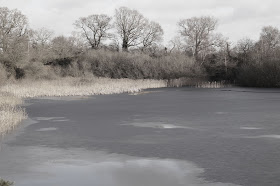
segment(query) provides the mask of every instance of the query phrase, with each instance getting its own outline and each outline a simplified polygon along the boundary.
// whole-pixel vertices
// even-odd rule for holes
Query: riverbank
[[[4,134],[12,130],[23,120],[27,118],[27,114],[24,109],[19,106],[23,103],[23,98],[45,97],[56,96],[54,97],[69,96],[85,96],[105,94],[133,93],[139,92],[144,89],[154,88],[158,88],[167,87],[167,82],[163,80],[142,80],[120,79],[98,78],[76,78],[68,77],[55,80],[38,80],[34,81],[30,80],[25,80],[9,83],[0,87],[0,134]]]

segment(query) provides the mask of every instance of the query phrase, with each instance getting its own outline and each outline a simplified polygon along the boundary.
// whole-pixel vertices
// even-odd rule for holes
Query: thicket
[[[203,78],[204,74],[201,67],[195,64],[194,60],[182,54],[170,54],[157,57],[152,57],[143,53],[136,53],[120,52],[105,50],[89,50],[75,57],[71,57],[51,59],[45,63],[39,59],[35,61],[28,61],[20,68],[13,66],[12,67],[3,65],[0,66],[0,75],[2,80],[9,78],[21,79],[25,78],[34,79],[55,79],[68,76],[75,77],[80,77],[89,75],[93,75],[99,77],[103,77],[119,79],[121,78],[140,79],[175,79],[183,77],[199,77]]]
[[[251,63],[242,65],[239,71],[238,78],[237,76],[237,81],[241,86],[254,87],[264,87],[269,88],[276,87],[280,87],[280,60],[266,60],[260,63]]]
[[[196,65],[192,59],[184,55],[180,54],[162,55],[158,57],[152,57],[146,54],[142,53],[134,53],[121,52],[111,52],[102,50],[104,51],[88,51],[78,63],[80,66],[87,67],[94,75],[102,77],[117,78],[145,79],[175,79],[183,77],[193,77],[203,75],[200,68]]]

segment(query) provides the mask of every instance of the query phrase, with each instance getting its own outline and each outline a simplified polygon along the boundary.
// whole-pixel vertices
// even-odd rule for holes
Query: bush
[[[4,84],[7,80],[7,74],[6,70],[2,64],[0,64],[0,85]]]
[[[225,60],[224,54],[219,53],[215,53],[206,57],[205,61],[203,64],[203,66],[207,74],[209,82],[217,82],[224,81],[228,83],[234,83],[236,79],[236,75],[237,70],[238,62],[237,58],[227,56],[227,57]]]
[[[50,66],[46,66],[41,63],[42,62],[31,62],[27,64],[23,69],[25,73],[25,77],[29,79],[43,79],[52,80],[57,78],[57,76],[54,71]]]
[[[11,78],[22,79],[25,75],[24,71],[23,69],[16,66],[14,62],[13,62],[8,59],[4,58],[0,58],[0,62],[1,68],[7,73],[5,73],[7,77],[7,78]]]
[[[11,77],[15,77],[15,69],[16,67],[13,62],[3,57],[3,59],[1,56],[0,61],[0,63],[2,67],[3,68],[5,69],[7,77],[9,78]]]
[[[0,179],[0,186],[12,186],[13,184],[13,182],[6,181],[2,179]]]
[[[126,52],[118,53],[120,52],[105,51],[101,50],[97,51],[91,50],[84,54],[83,58],[78,60],[79,66],[82,71],[90,71],[95,75],[99,77],[120,78],[143,79],[173,79],[183,77],[189,77],[198,76],[202,75],[201,69],[194,64],[193,60],[184,55],[177,54],[175,55],[164,55],[157,57],[152,57],[143,53],[139,54],[135,53],[135,54]]]
[[[238,78],[237,80],[238,84],[242,86],[253,87],[268,87],[266,88],[275,87],[280,87],[280,61],[276,60],[272,60],[274,61],[264,61],[260,63],[251,63],[243,65],[239,70]]]

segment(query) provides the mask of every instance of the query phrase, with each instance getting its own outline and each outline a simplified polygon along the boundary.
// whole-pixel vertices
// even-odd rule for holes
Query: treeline
[[[182,77],[206,79],[212,81],[224,81],[244,86],[267,87],[280,87],[280,77],[279,73],[280,67],[280,33],[277,28],[270,26],[263,27],[258,41],[254,41],[248,38],[243,39],[234,44],[216,31],[218,21],[212,17],[196,17],[180,20],[177,24],[179,34],[172,39],[167,46],[161,45],[164,33],[160,24],[147,19],[138,11],[123,7],[116,9],[113,17],[103,14],[99,15],[95,14],[77,19],[73,24],[75,31],[71,36],[55,36],[54,32],[45,28],[34,30],[29,27],[27,17],[17,10],[11,10],[5,7],[0,7],[0,84],[9,79],[20,79],[24,78],[39,79],[53,79],[68,76],[81,76],[94,75],[99,77],[145,79],[174,79]]]

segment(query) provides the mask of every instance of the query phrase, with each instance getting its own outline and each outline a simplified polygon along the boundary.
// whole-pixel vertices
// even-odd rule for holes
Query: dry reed
[[[0,135],[4,134],[14,129],[22,120],[26,119],[27,116],[26,115],[25,110],[18,106],[19,105],[22,103],[22,100],[19,98],[14,97],[14,96],[8,93],[6,93],[0,92]]]
[[[7,84],[1,87],[0,91],[7,92],[12,94],[19,98],[29,98],[49,96],[58,96],[56,97],[65,96],[84,96],[104,94],[132,93],[138,92],[144,89],[153,88],[159,88],[167,86],[167,82],[162,80],[142,80],[120,79],[96,78],[72,78],[68,77],[57,80],[43,80],[33,81],[27,80],[11,84]]]

